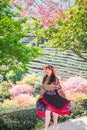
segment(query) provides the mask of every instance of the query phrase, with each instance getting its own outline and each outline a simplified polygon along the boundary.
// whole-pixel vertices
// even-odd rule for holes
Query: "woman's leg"
[[[46,110],[45,115],[45,129],[49,129],[48,128],[50,121],[50,117],[51,119],[50,115],[51,111],[50,110]]]
[[[57,125],[58,119],[58,114],[54,112],[52,112],[53,116],[54,127],[58,126]]]

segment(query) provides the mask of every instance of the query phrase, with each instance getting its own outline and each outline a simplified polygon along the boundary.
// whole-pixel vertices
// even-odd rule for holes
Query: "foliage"
[[[12,82],[11,82],[4,81],[0,83],[0,87],[3,87],[3,90],[6,91],[7,91],[11,88],[12,88],[13,85]]]
[[[48,0],[49,1],[44,0],[40,2],[43,4],[37,3],[37,2],[36,0],[32,1],[33,0],[23,0],[24,4],[25,2],[25,8],[21,3],[21,6],[23,6],[23,9],[21,11],[21,17],[24,17],[35,16],[33,17],[39,19],[41,24],[45,26],[47,28],[52,25],[54,25],[54,24],[56,20],[62,18],[60,17],[64,18],[63,9],[61,5],[59,3],[50,1]],[[18,5],[16,4],[20,5],[21,2],[20,0],[16,0],[15,2],[11,0],[10,4],[12,7]]]
[[[78,117],[85,116],[87,115],[87,108],[86,110],[87,106],[87,98],[85,99],[83,99],[75,100],[72,105],[73,105],[73,110],[71,115],[70,118],[74,118]]]
[[[39,95],[38,95],[35,97],[31,97],[27,94],[20,94],[20,95],[13,97],[15,98],[9,99],[4,99],[3,103],[0,103],[0,107],[3,108],[3,111],[5,106],[8,110],[9,108],[10,107],[14,107],[26,105],[31,105],[35,104],[37,99],[38,99]]]
[[[15,108],[13,107],[18,107],[28,105],[32,106],[30,105],[35,105],[35,104],[39,97],[39,95],[35,96],[36,97],[31,98],[26,94],[21,94],[17,96],[15,96],[15,98],[8,99],[4,99],[4,101],[2,102],[0,102],[0,109],[3,113],[5,108],[6,109],[7,109],[8,111],[9,107]],[[3,110],[2,111],[2,109],[3,109]]]
[[[6,113],[2,113],[2,115],[0,111],[0,116],[1,114],[0,118],[0,129],[5,130],[15,130],[13,129],[20,130],[28,130],[34,127],[37,121],[38,121],[38,116],[37,118],[35,107],[33,106],[20,106],[22,107],[17,108],[19,107],[13,107],[15,108],[9,107],[9,108]]]
[[[32,107],[30,104],[18,106],[15,105],[15,107],[13,104],[9,104],[6,102],[5,101],[3,105],[1,102],[0,107],[0,129],[5,130],[11,130],[9,129],[14,130],[12,129],[21,130],[27,130],[32,129],[34,130],[33,126],[34,128],[35,126],[35,130],[37,130],[43,127],[44,123],[44,119],[38,119],[37,115],[36,114],[35,106],[33,105]],[[59,122],[63,122],[67,120],[67,119],[71,119],[83,116],[86,116],[87,114],[87,98],[85,99],[76,100],[72,102],[73,110],[70,116],[64,117],[59,117]]]
[[[36,37],[36,38],[39,42],[43,40],[45,41],[46,40],[48,47],[49,45],[59,50],[63,51],[67,50],[71,50],[80,57],[86,60],[87,60],[87,59],[82,53],[83,51],[87,52],[87,22],[87,16],[86,18],[87,12],[87,0],[84,0],[84,4],[80,4],[76,5],[71,8],[67,9],[67,11],[62,13],[64,13],[64,18],[57,19],[57,23],[56,21],[55,24],[53,24],[46,29],[45,27],[41,25],[41,23],[38,19],[34,19],[33,26],[33,33]]]
[[[0,100],[2,103],[5,99],[10,98],[9,88],[10,90],[13,84],[10,82],[3,82],[1,83],[0,84]]]
[[[32,130],[39,130],[43,128],[44,128],[44,119],[38,119],[40,120],[36,123],[35,128],[31,129]],[[50,123],[51,123],[51,122],[50,121]]]
[[[75,3],[79,5],[86,5],[87,4],[87,0],[75,0]]]
[[[87,80],[83,78],[82,78],[79,76],[74,76],[76,77],[72,77],[68,79],[64,82],[62,86],[63,86],[63,89],[66,95],[66,97],[70,98],[75,99],[77,97],[81,96],[82,96],[82,94],[85,94],[86,96],[87,92]],[[76,96],[75,98],[75,94]],[[79,96],[78,95],[79,93]],[[81,94],[81,95],[80,95],[80,94]]]
[[[68,17],[66,19],[62,20],[58,20],[58,22],[57,22],[59,27],[58,28],[57,30],[56,28],[54,32],[53,32],[49,41],[49,45],[50,44],[57,48],[61,50],[65,50],[70,49],[75,53],[81,57],[85,59],[87,58],[83,56],[80,54],[84,51],[87,52],[87,25],[86,23],[87,19],[86,14],[87,16],[87,9],[83,6],[75,6],[77,7],[73,7],[73,8],[68,10],[67,13]]]
[[[40,20],[40,24],[44,26],[46,28],[51,27],[49,26],[55,25],[55,23],[58,19],[63,18],[66,16],[64,15],[62,6],[57,3],[52,2],[48,1],[45,1],[45,5],[46,3],[45,7],[44,5],[39,5],[35,7],[37,8],[34,7],[37,12],[35,16],[35,12],[32,8],[31,14],[30,15],[35,17],[33,18],[36,18]]]
[[[35,19],[34,23],[32,23],[33,27],[32,31],[34,31],[34,33],[32,33],[36,36],[37,42],[38,40],[41,44],[41,41],[46,40],[48,41],[48,45],[50,45],[56,48],[56,49],[64,51],[65,50],[71,50],[79,56],[84,59],[87,60],[87,58],[83,55],[82,54],[83,51],[87,52],[87,25],[86,23],[87,19],[86,14],[87,16],[87,0],[83,0],[82,2],[81,0],[74,2],[77,4],[72,7],[68,9],[64,12],[61,5],[57,3],[51,1],[47,1],[43,0],[42,3],[43,4],[34,4],[38,2],[30,0],[32,1],[25,1],[25,7],[22,11],[22,15],[23,17],[27,15],[28,16],[32,15]],[[16,0],[16,2],[19,1],[21,0]],[[15,7],[15,4],[14,5]]]
[[[21,80],[21,79],[26,72],[27,71],[25,71],[22,69],[18,70],[15,70],[15,72],[12,70],[7,73],[6,76],[9,82],[10,81],[14,83],[14,85],[17,81]]]
[[[35,85],[40,83],[41,79],[41,77],[36,75],[35,73],[31,74],[28,74],[23,77],[18,83],[27,84]]]
[[[25,84],[19,84],[15,85],[12,89],[8,90],[10,91],[11,98],[13,101],[14,102],[17,104],[21,104],[30,103],[31,101],[31,103],[35,102],[34,95],[33,97],[34,90],[33,86],[32,86]]]
[[[70,94],[66,94],[66,98],[70,100],[74,100],[85,99],[87,98],[87,94],[81,92],[77,92],[77,93]]]
[[[27,104],[35,102],[34,95],[33,96],[34,91],[34,87],[27,84],[18,84],[16,85],[12,88],[9,90],[11,97],[11,101],[15,103],[16,104],[26,104],[27,102]]]
[[[25,84],[18,84],[16,85],[9,90],[11,95],[12,95],[13,99],[16,95],[17,96],[21,94],[27,94],[31,96],[33,95],[31,94],[35,91],[34,90],[33,86],[32,86]]]
[[[25,77],[21,79],[23,80],[21,80],[17,83],[24,84],[29,84],[33,85],[35,89],[34,94],[35,95],[39,94],[40,88],[42,84],[42,76],[39,76],[34,73],[32,74],[28,74],[25,76],[23,76]]]
[[[30,46],[32,45],[25,46],[20,42],[21,38],[23,38],[26,34],[29,29],[29,27],[24,27],[25,24],[27,19],[25,18],[21,18],[20,15],[20,10],[22,9],[18,7],[20,6],[15,6],[17,7],[14,12],[14,10],[9,4],[10,0],[3,0],[5,1],[1,1],[0,4],[1,9],[0,12],[0,56],[1,54],[0,61],[0,71],[4,76],[6,72],[10,70],[16,71],[17,70],[25,70],[29,68],[28,66],[29,62],[30,61],[37,57],[40,54],[42,54],[42,49],[41,49],[38,47]]]

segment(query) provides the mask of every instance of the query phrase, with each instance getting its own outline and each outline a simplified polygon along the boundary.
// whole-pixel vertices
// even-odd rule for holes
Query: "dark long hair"
[[[52,73],[48,82],[48,84],[50,84],[56,82],[56,77],[53,71],[53,66],[49,65],[50,66],[45,67],[51,69],[52,71]],[[43,82],[42,82],[44,85],[44,81],[45,82],[48,75],[47,75],[43,78]]]

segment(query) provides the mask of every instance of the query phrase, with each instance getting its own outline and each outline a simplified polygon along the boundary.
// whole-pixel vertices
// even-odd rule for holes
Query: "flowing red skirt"
[[[62,116],[66,115],[70,115],[72,110],[71,102],[65,98],[61,97],[56,90],[48,90],[50,91],[47,90],[41,99],[38,100],[36,104],[37,115],[42,118],[46,117],[45,116],[45,112],[47,109],[58,114]]]

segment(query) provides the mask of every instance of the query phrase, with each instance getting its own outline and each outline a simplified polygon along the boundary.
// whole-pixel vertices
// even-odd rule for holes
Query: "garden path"
[[[82,117],[77,119],[71,119],[65,122],[58,124],[58,128],[56,129],[54,129],[52,125],[51,127],[50,125],[49,130],[87,130],[87,115],[86,117]],[[41,130],[43,130],[42,128]]]

